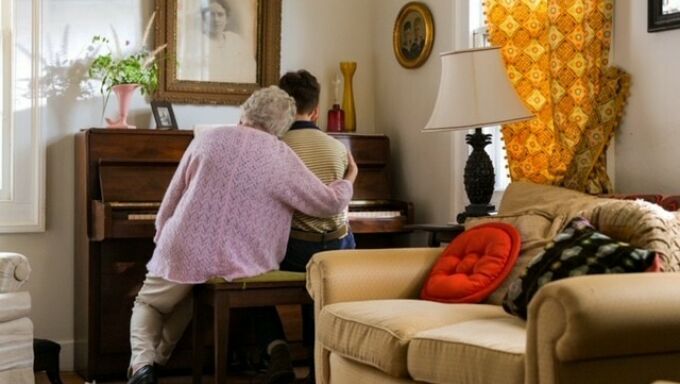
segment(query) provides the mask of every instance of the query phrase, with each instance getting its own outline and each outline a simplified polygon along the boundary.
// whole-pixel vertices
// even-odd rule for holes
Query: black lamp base
[[[473,217],[486,216],[493,212],[495,207],[489,204],[494,190],[495,176],[492,163],[490,158],[484,149],[487,145],[491,143],[491,134],[483,134],[481,128],[476,128],[474,134],[466,134],[466,141],[473,149],[469,156],[465,166],[464,177],[464,182],[466,193],[471,204],[466,207],[465,211],[458,214],[457,219],[458,223],[463,223],[467,217]]]
[[[459,224],[463,224],[468,217],[474,217],[489,216],[491,212],[495,212],[495,206],[488,204],[471,204],[465,207],[465,211],[459,213],[456,218]]]

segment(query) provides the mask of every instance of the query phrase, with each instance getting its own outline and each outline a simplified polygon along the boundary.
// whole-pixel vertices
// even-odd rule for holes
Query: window
[[[500,126],[482,128],[483,132],[492,135],[492,143],[485,148],[491,159],[494,166],[495,176],[495,192],[503,192],[511,181],[508,173],[507,160]],[[483,6],[483,0],[470,0],[470,19],[469,23],[471,43],[472,48],[477,48],[490,46],[488,31]],[[494,202],[500,197],[498,193],[494,193]]]
[[[9,191],[9,172],[10,162],[9,133],[11,105],[8,103],[11,99],[11,87],[7,86],[9,84],[11,66],[9,64],[9,51],[11,35],[8,27],[10,24],[10,13],[9,2],[2,2],[0,5],[0,52],[1,56],[0,65],[0,161],[0,201],[8,200],[10,196]]]
[[[41,0],[3,0],[0,4],[0,54],[0,83],[2,90],[0,94],[0,232],[32,232],[44,230],[44,149],[41,136],[40,113],[41,109],[38,82],[40,71],[40,13]]]

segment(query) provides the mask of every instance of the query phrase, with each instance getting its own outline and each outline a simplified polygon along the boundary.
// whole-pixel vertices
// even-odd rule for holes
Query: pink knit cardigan
[[[155,251],[147,267],[150,274],[178,283],[200,283],[217,276],[230,280],[241,277],[253,276],[277,269],[285,253],[293,212],[298,210],[309,215],[325,217],[341,212],[348,204],[353,192],[351,183],[344,180],[336,181],[326,186],[310,171],[287,145],[272,135],[250,127],[239,126],[213,129],[195,138],[186,151],[165,194],[156,219]]]

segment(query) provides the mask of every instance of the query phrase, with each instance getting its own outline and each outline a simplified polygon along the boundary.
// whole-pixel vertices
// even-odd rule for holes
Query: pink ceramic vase
[[[112,128],[136,128],[136,127],[127,123],[129,108],[133,93],[140,86],[137,84],[122,84],[113,86],[112,89],[116,96],[118,101],[119,113],[118,118],[106,118],[107,127]]]

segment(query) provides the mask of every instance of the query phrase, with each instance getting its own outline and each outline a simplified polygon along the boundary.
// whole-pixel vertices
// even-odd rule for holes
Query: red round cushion
[[[450,303],[477,303],[483,300],[498,288],[511,271],[519,255],[521,240],[520,234],[512,225],[498,222],[494,222],[480,225],[465,231],[450,243],[434,266],[421,292],[421,299]]]

